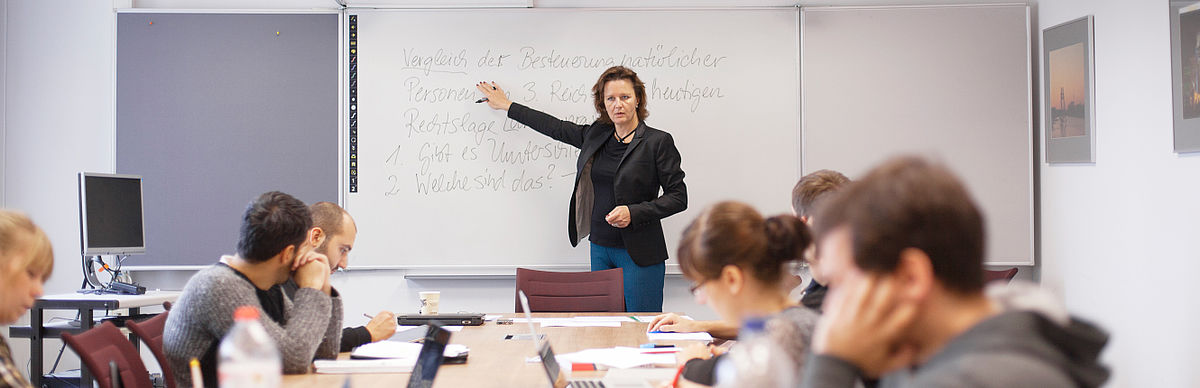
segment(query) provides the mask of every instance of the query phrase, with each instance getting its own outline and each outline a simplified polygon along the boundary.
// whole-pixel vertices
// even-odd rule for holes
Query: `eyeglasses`
[[[790,261],[784,264],[785,273],[788,273],[797,276],[804,276],[809,275],[811,269],[809,263],[804,260],[793,260],[795,261]]]
[[[692,284],[689,288],[690,293],[694,296],[698,296],[700,292],[704,289],[705,284],[711,280],[705,280],[698,283]]]

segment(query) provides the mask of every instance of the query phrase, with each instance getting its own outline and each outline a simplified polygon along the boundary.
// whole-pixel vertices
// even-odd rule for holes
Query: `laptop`
[[[534,324],[527,297],[523,291],[518,290],[518,295],[520,300],[530,328],[536,354],[540,356],[542,364],[553,387],[558,388],[605,388],[605,384],[598,379],[567,379],[556,359],[553,351],[548,340],[544,341],[540,341]]]
[[[411,373],[407,388],[431,388],[437,372],[443,361],[445,349],[450,337],[450,332],[435,323],[431,323],[427,332],[416,362]]]

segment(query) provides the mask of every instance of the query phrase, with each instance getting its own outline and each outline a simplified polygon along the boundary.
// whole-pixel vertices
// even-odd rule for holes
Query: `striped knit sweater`
[[[292,299],[284,298],[286,323],[282,326],[264,314],[254,285],[229,266],[214,265],[200,271],[190,279],[168,316],[163,337],[163,346],[178,387],[192,387],[189,364],[191,358],[200,359],[206,386],[216,386],[216,364],[210,361],[206,363],[202,357],[219,344],[224,335],[233,325],[233,312],[238,306],[249,305],[260,309],[260,321],[281,352],[284,373],[290,374],[307,373],[314,358],[337,358],[343,313],[341,299],[334,290],[333,298],[316,289],[304,288],[297,291]]]

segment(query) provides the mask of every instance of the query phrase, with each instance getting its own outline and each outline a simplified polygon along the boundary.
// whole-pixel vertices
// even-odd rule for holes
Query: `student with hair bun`
[[[692,289],[698,303],[709,305],[727,324],[738,325],[750,318],[766,318],[766,336],[783,347],[796,365],[795,372],[801,371],[812,332],[819,315],[811,309],[793,304],[781,284],[782,278],[779,274],[784,264],[801,256],[812,241],[808,228],[801,219],[792,215],[781,215],[765,218],[749,205],[738,202],[720,202],[706,209],[684,230],[678,252],[679,263],[685,277],[693,283]],[[713,367],[716,363],[712,347],[692,347],[680,352],[680,361],[686,361],[682,374],[685,385],[713,385]]]
[[[821,276],[820,263],[815,256],[815,244],[810,244],[808,249],[785,269],[780,272],[781,277],[780,286],[802,305],[821,312],[826,290],[825,281]],[[850,180],[838,171],[823,169],[804,175],[796,184],[791,193],[793,214],[809,226],[813,225],[816,209],[841,188],[849,184]],[[698,321],[683,317],[673,313],[665,313],[654,317],[646,331],[682,332],[707,332],[715,337],[723,339],[736,339],[739,327],[723,321]],[[798,287],[804,282],[793,269],[795,264],[803,264],[809,266],[811,278],[808,286],[798,295],[791,294]]]

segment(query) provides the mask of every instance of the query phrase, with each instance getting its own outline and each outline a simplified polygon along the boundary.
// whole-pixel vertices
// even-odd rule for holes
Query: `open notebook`
[[[408,342],[390,341],[381,341],[360,346],[351,353],[351,359],[343,360],[314,360],[314,368],[317,373],[333,374],[354,373],[411,373],[420,358],[421,352],[426,345]],[[469,350],[466,346],[459,344],[443,344],[439,344],[444,347],[442,351],[444,363],[460,363],[466,360]],[[430,342],[426,337],[426,343]]]

